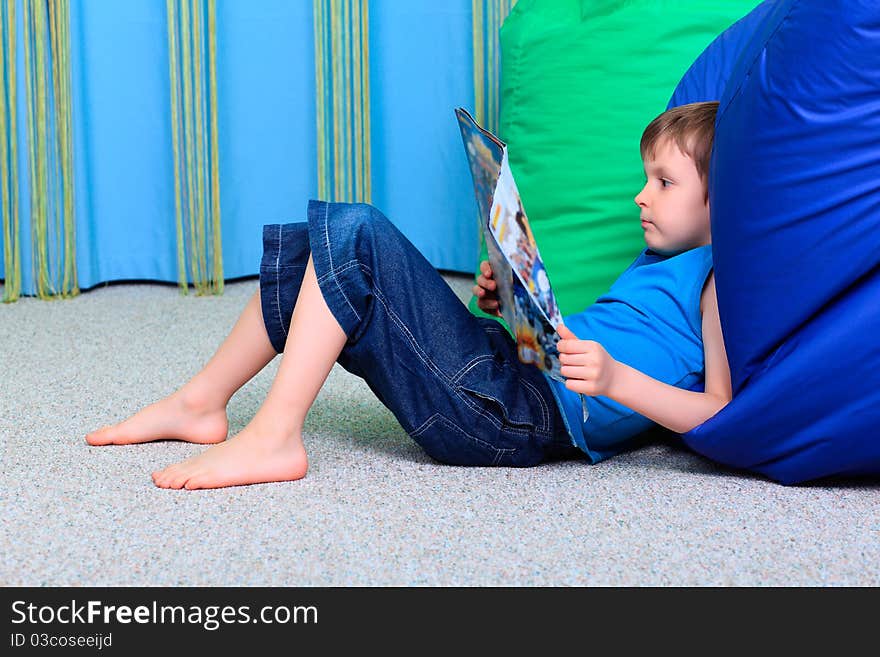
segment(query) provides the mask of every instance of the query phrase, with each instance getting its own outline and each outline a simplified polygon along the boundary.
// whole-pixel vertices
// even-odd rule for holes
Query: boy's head
[[[647,183],[634,200],[639,207],[646,243],[652,250],[666,254],[673,254],[710,243],[711,239],[709,220],[708,187],[709,161],[712,149],[717,102],[703,102],[680,106],[666,111],[653,120],[644,131],[640,146]]]

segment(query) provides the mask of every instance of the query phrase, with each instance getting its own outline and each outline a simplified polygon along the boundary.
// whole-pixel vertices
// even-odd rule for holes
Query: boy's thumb
[[[564,339],[576,339],[576,337],[564,324],[560,323],[557,327],[557,333]]]

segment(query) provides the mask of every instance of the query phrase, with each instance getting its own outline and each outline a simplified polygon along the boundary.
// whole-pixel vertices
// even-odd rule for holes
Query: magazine
[[[501,314],[515,337],[521,362],[534,364],[556,380],[564,381],[556,347],[559,337],[556,329],[562,319],[547,273],[509,166],[507,145],[490,132],[480,127],[466,110],[458,107],[455,111],[473,179],[480,219],[481,233],[487,245],[488,257],[497,286]]]

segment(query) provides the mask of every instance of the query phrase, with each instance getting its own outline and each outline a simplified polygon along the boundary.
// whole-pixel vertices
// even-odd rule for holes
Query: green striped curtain
[[[21,0],[25,72],[28,167],[33,275],[39,299],[69,298],[79,294],[75,257],[74,191],[72,145],[72,115],[70,73],[69,0]],[[15,301],[21,294],[21,247],[19,241],[19,183],[17,162],[16,71],[16,31],[15,2],[3,2],[0,8],[2,23],[2,43],[0,47],[0,68],[2,72],[2,98],[0,102],[0,169],[2,173],[2,190],[5,288],[3,302]]]
[[[369,71],[369,35],[368,0],[313,0],[315,47],[318,195],[321,200],[340,202],[371,202],[370,90]]]
[[[2,211],[4,250],[4,270],[5,286],[3,303],[15,301],[20,295],[21,285],[20,245],[18,239],[19,226],[18,205],[18,177],[16,140],[17,130],[15,103],[16,74],[15,7],[14,3],[2,2],[0,6],[0,22],[2,22],[2,43],[0,43],[0,74],[2,74],[2,89],[0,89],[0,174],[2,185]]]
[[[481,126],[497,134],[500,122],[500,72],[501,68],[499,34],[500,27],[512,8],[516,4],[516,0],[472,0],[473,16],[473,69],[475,98],[474,117]]]
[[[174,166],[179,288],[183,294],[188,294],[188,276],[192,280],[197,296],[222,294],[224,286],[221,233],[217,107],[216,54],[216,15],[215,0],[166,0],[168,34],[172,136]]]

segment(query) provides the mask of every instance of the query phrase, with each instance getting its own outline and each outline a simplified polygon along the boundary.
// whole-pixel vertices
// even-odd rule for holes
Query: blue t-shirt
[[[668,257],[646,248],[614,283],[609,291],[582,312],[564,317],[564,323],[579,339],[599,342],[613,358],[665,383],[684,389],[702,391],[704,384],[704,357],[700,303],[702,291],[712,267],[711,245],[705,245]],[[635,436],[656,425],[653,421],[606,397],[585,397],[590,417],[584,422],[580,395],[566,388],[564,383],[547,377],[574,444],[586,452],[594,463],[627,449]]]

